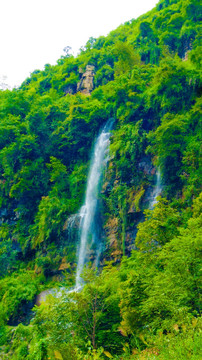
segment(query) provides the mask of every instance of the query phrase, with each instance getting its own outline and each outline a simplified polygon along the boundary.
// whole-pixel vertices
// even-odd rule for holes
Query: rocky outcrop
[[[94,87],[93,81],[94,77],[94,71],[95,67],[91,65],[87,65],[86,68],[86,72],[85,70],[84,74],[82,69],[79,70],[79,72],[81,75],[81,79],[77,85],[77,92],[80,92],[86,95],[90,95]]]
[[[184,41],[183,44],[183,50],[181,58],[182,58],[182,61],[187,61],[188,59],[189,52],[192,50],[192,43],[188,40],[186,41]]]

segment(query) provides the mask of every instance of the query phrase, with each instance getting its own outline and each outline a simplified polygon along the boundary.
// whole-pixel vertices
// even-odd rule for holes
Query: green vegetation
[[[161,0],[153,10],[122,25],[107,36],[89,40],[76,59],[68,53],[60,58],[55,66],[46,63],[43,71],[35,70],[18,89],[0,91],[0,260],[1,264],[0,281],[0,358],[4,360],[52,360],[161,359],[200,359],[201,325],[200,300],[201,196],[200,174],[201,108],[200,92],[201,88],[200,68],[201,60],[200,27],[201,9],[199,0]],[[101,218],[103,229],[101,235],[105,242],[99,273],[89,266],[83,275],[86,284],[82,291],[57,298],[50,295],[46,303],[39,306],[35,305],[37,295],[43,290],[59,286],[71,287],[74,283],[77,243],[77,226],[70,234],[68,225],[72,215],[77,213],[83,202],[92,147],[99,131],[110,117],[115,119],[110,148],[110,156],[99,199],[102,212]],[[77,84],[87,65],[95,66],[94,87],[90,97],[77,91]],[[161,169],[162,192],[153,210],[149,209],[150,198],[155,186],[157,168]]]

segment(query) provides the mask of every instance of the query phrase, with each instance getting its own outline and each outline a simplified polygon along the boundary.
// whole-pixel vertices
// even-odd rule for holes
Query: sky
[[[51,0],[0,0],[0,83],[5,75],[4,81],[11,87],[20,85],[34,70],[38,69],[42,70],[47,63],[54,65],[59,58],[64,54],[63,49],[67,46],[71,46],[73,55],[76,55],[81,47],[84,46],[90,37],[96,38],[102,35],[106,36],[110,32],[125,22],[137,17],[152,9],[158,2],[158,0]]]

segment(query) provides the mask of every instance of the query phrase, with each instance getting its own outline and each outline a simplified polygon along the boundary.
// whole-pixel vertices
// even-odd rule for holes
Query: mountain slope
[[[146,14],[122,25],[107,36],[89,40],[76,58],[68,54],[60,59],[55,67],[46,63],[43,71],[34,71],[17,90],[0,92],[0,168],[1,228],[0,257],[2,265],[0,295],[0,306],[2,357],[14,359],[32,359],[61,358],[66,359],[95,358],[118,357],[145,358],[160,355],[162,359],[166,358],[165,348],[171,358],[198,358],[199,289],[200,207],[200,110],[200,18],[201,10],[199,1],[165,0],[159,2],[155,8]],[[104,271],[97,277],[90,271],[85,275],[87,284],[81,293],[73,295],[75,301],[57,302],[53,298],[49,306],[37,308],[33,327],[28,325],[30,319],[26,315],[34,303],[35,296],[41,291],[56,284],[73,285],[75,268],[77,243],[77,225],[70,234],[68,226],[71,216],[78,211],[83,202],[92,147],[99,131],[110,117],[116,119],[110,145],[110,156],[99,200],[102,211],[102,236],[105,246],[101,261]],[[158,169],[161,181],[158,202],[151,211],[151,205],[155,193]],[[95,351],[88,354],[85,345],[89,340]],[[67,331],[67,323],[72,324]],[[23,344],[18,343],[23,336]]]

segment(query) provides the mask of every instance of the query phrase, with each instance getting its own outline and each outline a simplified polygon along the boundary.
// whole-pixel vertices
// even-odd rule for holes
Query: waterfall
[[[83,282],[81,276],[84,266],[89,260],[89,252],[95,247],[95,267],[97,267],[99,263],[99,259],[102,249],[102,245],[99,233],[99,212],[98,199],[101,181],[104,168],[106,166],[108,159],[108,155],[110,134],[114,121],[112,118],[107,123],[98,137],[94,147],[94,149],[90,164],[90,168],[88,178],[84,205],[80,209],[79,213],[71,215],[67,220],[65,227],[68,232],[68,237],[71,241],[75,235],[74,233],[79,225],[79,231],[80,243],[77,256],[78,258],[76,276],[76,283],[74,288],[68,290],[63,286],[59,290],[55,288],[49,289],[42,292],[37,296],[37,304],[40,304],[46,300],[47,295],[51,294],[53,296],[58,298],[61,297],[64,291],[68,293],[78,291],[82,286]]]
[[[96,250],[95,266],[97,266],[99,261],[99,257],[101,252],[101,243],[99,234],[98,213],[98,197],[100,188],[100,184],[104,167],[107,162],[107,155],[109,147],[110,130],[111,130],[113,124],[113,120],[109,120],[98,137],[94,147],[94,149],[90,164],[90,168],[88,178],[84,205],[80,208],[80,243],[78,253],[78,259],[76,275],[76,284],[75,288],[78,289],[82,286],[81,274],[83,270],[84,266],[89,260],[89,253],[92,249],[92,247],[97,249]]]
[[[156,176],[156,183],[154,191],[152,195],[149,208],[152,209],[154,208],[154,206],[157,202],[157,198],[160,194],[162,192],[161,175],[160,168],[158,168]]]

